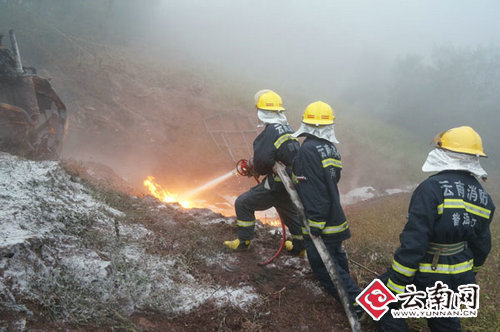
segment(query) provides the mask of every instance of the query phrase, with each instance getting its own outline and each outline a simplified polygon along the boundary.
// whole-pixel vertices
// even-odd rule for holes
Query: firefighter
[[[308,105],[304,112],[301,127],[293,136],[298,137],[306,137],[293,164],[293,173],[292,178],[304,207],[305,215],[312,234],[308,234],[306,228],[302,228],[308,260],[316,277],[324,288],[335,298],[340,302],[338,293],[320,256],[313,243],[311,237],[321,237],[336,266],[337,270],[349,297],[352,308],[359,316],[363,311],[357,304],[355,299],[361,290],[354,280],[350,276],[348,260],[342,246],[342,241],[350,238],[351,234],[340,201],[339,191],[337,185],[340,179],[342,167],[341,157],[335,145],[338,141],[335,135],[334,126],[335,115],[333,109],[321,100]]]
[[[260,211],[275,207],[280,217],[287,227],[292,235],[292,241],[285,241],[286,248],[291,254],[305,256],[305,251],[299,218],[293,204],[280,179],[273,171],[273,166],[277,160],[291,168],[292,161],[299,150],[299,144],[297,139],[291,135],[293,131],[287,122],[281,97],[273,91],[265,89],[258,92],[255,96],[255,101],[258,119],[265,128],[256,138],[253,143],[254,152],[253,158],[240,165],[244,175],[261,175],[265,176],[259,184],[238,197],[235,202],[235,207],[237,226],[237,239],[230,241],[225,241],[224,245],[236,251],[250,250],[251,241],[254,237],[255,219],[255,211]]]
[[[454,291],[461,285],[476,283],[475,276],[485,261],[491,248],[490,224],[494,213],[495,207],[489,195],[481,185],[477,178],[486,180],[487,174],[481,166],[479,161],[480,157],[487,157],[483,150],[481,137],[471,127],[463,126],[445,131],[435,137],[435,148],[429,154],[422,168],[423,172],[436,172],[420,184],[413,193],[409,206],[408,220],[400,236],[401,246],[396,250],[392,264],[383,280],[392,291],[397,294],[405,292],[405,285],[414,284],[418,290],[426,291],[426,287],[434,287],[436,282],[440,281]],[[460,318],[454,318],[428,318],[427,323],[431,331],[461,331]],[[396,319],[388,312],[379,322],[379,331],[407,331],[408,327],[404,319]]]

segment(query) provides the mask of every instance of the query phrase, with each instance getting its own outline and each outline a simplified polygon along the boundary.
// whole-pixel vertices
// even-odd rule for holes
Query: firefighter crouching
[[[293,135],[297,137],[302,136],[306,137],[293,164],[293,173],[292,178],[303,205],[306,218],[312,234],[309,235],[305,227],[302,228],[309,262],[316,277],[329,294],[340,302],[339,295],[319,254],[310,236],[315,237],[321,237],[331,256],[348,295],[352,308],[359,316],[364,311],[357,304],[355,299],[361,290],[354,280],[350,276],[348,260],[342,246],[342,241],[347,239],[351,236],[348,224],[341,205],[337,184],[341,176],[342,165],[340,155],[334,143],[338,143],[334,130],[334,122],[335,116],[332,108],[326,103],[319,101],[308,105],[304,112],[301,128]]]
[[[456,292],[459,285],[476,283],[475,276],[485,261],[491,248],[490,223],[493,217],[495,207],[489,195],[475,177],[485,179],[487,175],[480,164],[479,157],[486,157],[480,136],[470,127],[465,126],[451,129],[435,137],[436,148],[430,152],[422,168],[423,172],[438,172],[421,183],[413,193],[409,207],[408,220],[400,236],[401,245],[395,252],[392,265],[384,279],[388,287],[396,294],[405,292],[405,285],[412,284],[424,292],[426,287],[433,287],[436,281],[440,281]],[[427,323],[431,331],[461,331],[460,318],[453,318],[428,318]],[[389,312],[377,323],[380,331],[407,331],[408,327],[404,319],[394,319]]]
[[[287,122],[281,97],[272,90],[260,90],[255,96],[258,119],[266,126],[253,142],[254,154],[252,160],[239,163],[237,168],[239,172],[249,176],[256,175],[265,175],[264,179],[256,186],[239,196],[235,202],[235,209],[237,221],[237,239],[230,241],[225,241],[224,245],[236,251],[248,250],[254,235],[255,221],[255,211],[260,211],[275,207],[280,217],[287,227],[292,235],[292,241],[286,241],[286,249],[293,254],[305,256],[305,252],[300,222],[294,206],[279,177],[273,173],[273,166],[277,160],[290,167],[299,149],[298,140],[292,136],[293,131]]]

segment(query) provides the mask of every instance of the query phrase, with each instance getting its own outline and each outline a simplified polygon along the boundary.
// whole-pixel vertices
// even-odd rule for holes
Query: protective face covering
[[[298,137],[303,134],[307,134],[315,136],[319,138],[324,139],[333,143],[339,143],[335,135],[334,124],[329,125],[317,126],[302,123],[300,128],[291,136]]]
[[[431,151],[430,151],[426,160],[422,167],[422,172],[438,172],[446,170],[462,170],[467,171],[484,180],[487,178],[487,174],[480,164],[479,157],[471,155],[444,150],[437,148]]]
[[[272,124],[279,123],[277,124],[287,125],[288,123],[287,119],[283,111],[279,112],[273,111],[269,111],[258,109],[257,112],[257,116],[261,123],[257,126],[261,127],[265,124]]]

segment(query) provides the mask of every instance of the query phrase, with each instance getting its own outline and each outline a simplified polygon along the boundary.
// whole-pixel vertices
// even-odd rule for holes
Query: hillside
[[[237,253],[227,252],[221,242],[234,237],[235,220],[205,209],[185,209],[174,203],[162,203],[153,197],[126,194],[130,187],[110,169],[102,165],[70,162],[34,162],[3,153],[0,157],[0,289],[0,331],[63,331],[97,330],[158,331],[260,331],[296,330],[335,331],[350,330],[341,306],[323,291],[313,276],[306,259],[281,254],[273,263],[263,267],[259,263],[272,256],[278,249],[281,237],[279,229],[258,222],[256,236],[250,252]],[[351,262],[351,273],[363,288],[389,266],[398,241],[397,235],[404,225],[409,193],[381,197],[345,206],[354,237],[344,243]],[[498,291],[496,286],[500,253],[496,245],[478,279],[481,289],[481,308],[479,318],[462,321],[465,327],[480,327],[486,331],[498,323]],[[375,326],[369,318],[362,321],[363,331],[373,331]],[[425,330],[425,321],[411,321],[412,330]],[[500,230],[495,221],[492,230],[494,241],[499,241]]]
[[[2,298],[0,330],[33,329],[44,331],[85,328],[161,331],[208,330],[275,330],[303,328],[325,330],[329,325],[344,329],[348,326],[340,306],[322,292],[312,276],[305,259],[283,255],[272,264],[262,267],[258,263],[273,255],[279,246],[280,235],[268,226],[259,225],[253,251],[237,254],[223,252],[222,241],[233,236],[234,220],[203,209],[184,210],[176,204],[164,204],[151,197],[130,196],[106,189],[102,180],[93,179],[95,185],[82,179],[94,171],[88,168],[65,166],[57,162],[33,162],[3,153],[0,157],[1,220],[11,220],[0,224],[1,275],[0,292]],[[315,312],[330,312],[317,320]]]
[[[420,102],[433,103],[426,93],[434,88],[423,83],[420,91],[413,84],[403,85],[409,77],[420,83],[420,77],[406,71],[405,60],[396,69],[398,80],[390,83],[363,76],[363,91],[354,83],[347,94],[322,84],[314,75],[342,80],[335,72],[310,70],[308,82],[296,71],[297,82],[288,82],[274,72],[237,71],[220,59],[217,67],[206,64],[204,51],[194,56],[184,50],[192,41],[183,37],[173,22],[164,22],[169,29],[152,31],[153,22],[147,22],[162,1],[151,0],[150,7],[134,0],[120,1],[0,0],[0,34],[14,27],[25,66],[35,66],[41,76],[47,77],[68,108],[69,130],[60,162],[33,162],[0,151],[0,331],[236,331],[344,331],[350,328],[341,307],[318,287],[306,260],[282,254],[273,264],[263,267],[258,264],[273,255],[280,245],[280,231],[264,222],[275,218],[273,210],[261,216],[252,252],[235,254],[224,251],[222,241],[235,238],[234,198],[255,184],[254,179],[234,176],[195,197],[194,208],[188,210],[175,203],[163,203],[149,195],[142,182],[153,175],[158,185],[179,196],[233,170],[237,159],[251,157],[251,142],[257,133],[253,93],[263,88],[275,89],[282,95],[292,127],[298,128],[303,110],[312,98],[327,98],[336,111],[336,129],[343,166],[340,192],[353,235],[344,245],[352,261],[352,273],[362,288],[390,265],[405,218],[411,190],[426,176],[420,170],[436,127],[448,126],[452,108],[475,105],[475,97],[464,104],[452,95],[464,90],[441,91],[436,107],[428,107],[423,115]],[[462,322],[465,330],[492,331],[500,325],[498,288],[500,253],[497,244],[478,279],[482,290],[480,317]],[[482,97],[483,83],[488,86],[483,113],[464,112],[456,121],[473,117],[479,125],[494,124],[494,85],[487,84],[499,71],[491,71],[477,88],[477,98]],[[495,145],[484,164],[491,175],[485,186],[498,203],[500,189]],[[248,131],[248,136],[230,139],[231,153],[213,135],[221,128],[227,131]],[[422,61],[416,71],[432,81],[442,71]],[[486,147],[495,142],[496,128],[488,126]],[[492,230],[495,244],[500,240],[500,230],[496,216]],[[411,321],[412,330],[425,331],[425,321]],[[374,331],[374,323],[366,318],[362,323],[364,331]],[[448,87],[448,79],[442,79],[438,88]],[[460,62],[443,73],[453,73]],[[496,58],[487,63],[496,69]],[[395,98],[387,104],[386,93]],[[406,98],[415,91],[419,94],[414,98]],[[489,72],[489,65],[477,73]],[[469,60],[476,65],[474,53]]]
[[[279,81],[266,81],[265,86],[250,79],[203,65],[187,57],[175,46],[161,53],[145,40],[138,39],[138,31],[131,31],[128,42],[123,41],[123,32],[114,34],[98,32],[99,25],[105,25],[110,29],[117,29],[114,21],[98,21],[105,10],[95,2],[79,6],[66,4],[55,12],[40,4],[25,1],[18,4],[0,2],[0,31],[15,28],[24,63],[36,67],[42,76],[50,78],[52,84],[67,106],[69,117],[69,129],[62,158],[97,162],[108,165],[125,178],[139,191],[146,176],[152,175],[171,191],[186,191],[232,169],[236,160],[250,157],[252,140],[258,132],[247,123],[256,124],[253,102],[254,93],[263,88],[277,89],[283,97],[288,110],[287,114],[293,127],[298,127],[302,111],[311,99],[301,91],[285,86]],[[420,154],[405,153],[419,149],[403,131],[375,120],[365,110],[357,110],[339,101],[332,106],[337,110],[339,146],[345,166],[345,180],[341,185],[341,191],[346,192],[361,186],[371,186],[381,191],[413,184],[422,177],[414,163],[421,162]],[[206,120],[219,116],[228,121],[223,127],[231,130],[236,123],[240,128],[255,130],[245,144],[248,149],[238,150],[233,159],[226,150],[218,148],[207,129]],[[250,182],[232,181],[223,194],[234,195],[251,186]],[[65,19],[53,20],[64,6],[68,7]],[[233,147],[241,142],[229,140],[229,144]],[[86,9],[87,15],[77,15]],[[421,153],[425,155],[425,147],[421,147]]]

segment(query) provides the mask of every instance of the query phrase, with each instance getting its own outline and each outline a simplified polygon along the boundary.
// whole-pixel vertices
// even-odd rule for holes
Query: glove
[[[253,176],[254,172],[253,165],[251,160],[242,159],[238,161],[236,165],[236,169],[237,173],[243,176],[247,176],[249,177]]]
[[[316,237],[320,237],[322,233],[322,230],[314,227],[311,227],[310,230],[310,235]]]

